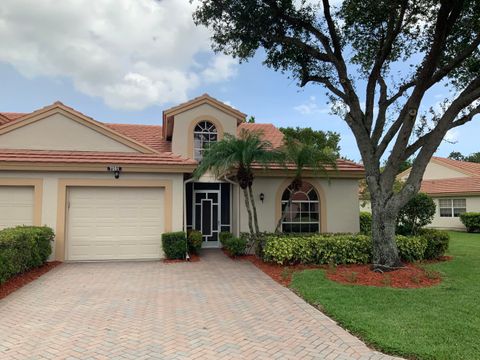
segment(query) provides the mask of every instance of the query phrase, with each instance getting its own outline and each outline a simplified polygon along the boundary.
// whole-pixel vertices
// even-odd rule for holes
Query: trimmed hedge
[[[437,259],[444,255],[448,249],[450,237],[448,233],[445,231],[433,229],[421,229],[419,233],[420,236],[426,238],[427,242],[427,247],[424,254],[424,259],[430,260]]]
[[[184,259],[187,251],[187,237],[184,231],[177,232],[170,232],[162,234],[162,247],[165,255],[167,259]]]
[[[0,231],[0,285],[13,276],[44,264],[52,252],[51,245],[55,235],[52,229],[48,227],[23,226],[19,226],[14,228],[8,228]]]
[[[305,236],[301,234],[294,235],[271,234],[266,236],[265,245],[263,252],[263,260],[280,264],[359,264],[372,263],[372,243],[371,236],[346,234],[317,234]],[[397,236],[396,241],[400,256],[402,260],[410,262],[421,260],[432,254],[436,256],[446,249],[444,243],[444,233],[430,233],[424,236]]]
[[[369,212],[360,212],[360,233],[364,235],[371,235],[372,229],[372,214]]]
[[[224,241],[223,247],[224,245],[224,247],[230,255],[230,256],[235,257],[246,254],[245,253],[247,244],[247,239],[240,237],[240,238],[232,236],[233,237],[227,237]]]
[[[202,234],[200,231],[196,230],[191,230],[188,234],[188,239],[187,237],[188,242],[188,246],[189,252],[193,253],[194,254],[198,254],[202,246]]]
[[[223,246],[225,247],[226,242],[231,238],[235,236],[230,232],[224,231],[223,231],[219,233],[219,240],[222,245]]]
[[[467,232],[480,232],[480,213],[478,212],[466,212],[462,214],[461,213],[460,218],[461,222],[466,226]]]

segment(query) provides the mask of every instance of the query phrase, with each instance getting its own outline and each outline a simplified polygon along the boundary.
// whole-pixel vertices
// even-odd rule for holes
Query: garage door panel
[[[67,256],[69,260],[143,259],[157,259],[162,257],[161,246],[161,235],[164,230],[164,193],[162,188],[71,188],[69,192],[68,235]]]
[[[34,207],[34,186],[0,186],[0,229],[22,225],[33,225]]]

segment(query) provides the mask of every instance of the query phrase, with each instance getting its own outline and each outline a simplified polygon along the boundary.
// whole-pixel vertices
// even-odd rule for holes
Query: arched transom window
[[[202,160],[204,150],[212,143],[217,141],[218,133],[217,135],[217,130],[214,124],[208,121],[201,121],[194,127],[194,159],[198,161]]]
[[[303,182],[302,186],[298,191],[294,193],[290,204],[290,196],[293,190],[289,187],[285,190],[282,196],[281,205],[283,218],[282,219],[282,231],[288,233],[293,232],[300,233],[319,232],[319,210],[319,197],[314,187],[309,183]]]

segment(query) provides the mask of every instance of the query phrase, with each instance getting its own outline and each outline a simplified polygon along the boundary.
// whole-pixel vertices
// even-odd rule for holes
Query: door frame
[[[219,235],[221,231],[221,189],[216,190],[204,189],[199,189],[197,190],[193,190],[193,202],[192,221],[193,229],[197,229],[196,218],[196,204],[197,206],[196,197],[196,193],[203,193],[208,194],[213,193],[217,194],[217,204],[216,202],[217,210],[217,231],[217,241],[212,241],[204,240],[203,229],[203,206],[201,206],[202,211],[200,215],[200,228],[199,230],[202,234],[202,248],[216,248],[220,247]],[[211,233],[214,234],[213,225],[215,220],[213,216],[213,211],[211,211]],[[211,208],[213,209],[214,204],[212,200]],[[210,200],[209,198],[204,200]]]

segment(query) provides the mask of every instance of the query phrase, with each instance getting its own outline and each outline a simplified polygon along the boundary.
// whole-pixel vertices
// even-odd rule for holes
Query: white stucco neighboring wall
[[[461,230],[464,231],[466,230],[465,226],[461,222],[459,217],[440,217],[439,199],[466,199],[466,212],[480,212],[480,196],[456,196],[454,197],[435,197],[434,199],[436,206],[436,211],[435,216],[432,222],[428,227],[443,229]]]

